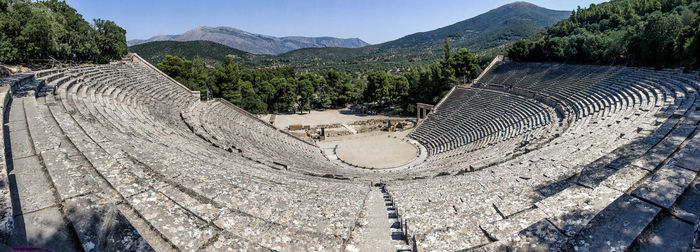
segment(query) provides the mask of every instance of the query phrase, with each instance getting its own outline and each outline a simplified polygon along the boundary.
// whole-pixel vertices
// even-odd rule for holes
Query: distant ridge
[[[256,55],[213,42],[209,41],[187,41],[183,42],[175,41],[156,41],[139,44],[129,47],[130,51],[138,54],[147,61],[154,65],[162,61],[166,55],[173,55],[191,60],[199,56],[208,66],[215,66],[224,62],[226,56],[231,56],[238,62],[242,62],[245,67],[252,67],[255,62],[259,62],[273,56],[265,55]]]
[[[546,9],[530,3],[521,1],[504,5],[474,17],[447,26],[429,31],[414,33],[392,41],[358,48],[304,48],[278,55],[278,61],[266,61],[268,66],[288,65],[307,70],[315,70],[322,71],[330,69],[358,72],[364,72],[368,69],[373,70],[394,70],[402,68],[412,67],[433,62],[442,55],[444,41],[447,37],[452,48],[466,48],[477,54],[486,52],[534,35],[539,32],[543,31],[545,27],[553,25],[571,15],[571,11],[562,11]]]
[[[318,48],[302,48],[276,55],[239,55],[238,62],[244,65],[256,67],[291,66],[300,71],[309,71],[322,72],[331,69],[356,73],[364,73],[374,70],[392,71],[428,64],[442,57],[444,39],[448,38],[452,48],[466,48],[477,54],[483,54],[492,51],[496,51],[512,42],[529,37],[570,16],[571,12],[546,9],[530,3],[521,1],[504,5],[474,17],[440,28],[429,31],[415,33],[384,43],[353,48],[330,47]],[[219,62],[222,56],[214,57],[205,44],[176,44],[160,42],[150,42],[147,48],[129,47],[133,51],[137,52],[144,58],[155,60],[165,56],[165,52],[187,58],[192,55],[209,56]],[[158,39],[172,40],[175,38],[159,35]],[[180,53],[187,50],[188,54]],[[219,51],[226,51],[224,47]]]
[[[478,49],[485,49],[522,38],[527,37],[548,26],[556,24],[557,22],[570,16],[571,11],[560,11],[543,8],[528,2],[519,1],[504,5],[474,17],[444,27],[429,31],[415,33],[377,46],[384,49],[442,45],[444,38],[449,38],[452,46],[467,47],[473,50]]]
[[[236,49],[255,54],[266,54],[275,55],[298,49],[305,48],[339,47],[350,48],[356,48],[370,45],[359,38],[351,38],[345,39],[330,37],[303,37],[299,36],[277,37],[251,33],[231,27],[215,27],[201,26],[179,35],[160,35],[144,40],[131,40],[127,41],[128,45],[132,46],[144,43],[156,41],[210,41],[225,45]]]

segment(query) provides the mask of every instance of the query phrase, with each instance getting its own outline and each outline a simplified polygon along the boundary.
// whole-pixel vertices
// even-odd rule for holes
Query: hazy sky
[[[150,0],[68,0],[66,1],[89,21],[95,18],[110,19],[127,30],[127,39],[144,39],[163,34],[179,34],[198,26],[229,26],[255,33],[277,36],[330,36],[344,38],[358,37],[369,43],[375,44],[399,38],[412,33],[431,30],[464,20],[513,1],[508,0],[302,0],[240,0],[236,1],[178,0],[158,1]],[[592,3],[605,2],[600,0],[533,0],[529,1],[545,8],[560,10],[572,10],[579,6],[585,7]]]

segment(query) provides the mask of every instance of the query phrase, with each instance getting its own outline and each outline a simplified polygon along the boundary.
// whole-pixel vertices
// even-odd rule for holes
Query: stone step
[[[627,194],[623,194],[592,219],[580,233],[579,233],[566,244],[570,250],[579,251],[624,251],[628,249],[633,242],[652,221],[661,210],[660,208],[645,202]]]
[[[679,125],[674,129],[655,146],[641,157],[633,161],[632,164],[647,170],[651,171],[655,169],[667,159],[681,144],[695,130],[696,126],[692,125]]]
[[[594,189],[590,189],[582,186],[574,185],[548,198],[537,203],[536,206],[545,214],[547,219],[558,229],[568,236],[572,236],[579,232],[590,220],[622,194],[623,193],[604,186],[600,186]]]
[[[55,121],[62,132],[64,132],[72,144],[87,163],[85,164],[93,167],[98,176],[104,179],[107,185],[115,190],[119,198],[124,198],[140,192],[148,188],[148,184],[139,183],[140,180],[132,174],[124,171],[109,155],[103,151],[88,137],[87,138],[70,116],[63,111],[60,106],[55,100],[47,98],[46,103],[48,108],[44,110],[45,116],[51,116]],[[149,244],[165,244],[158,235],[146,235],[145,237]],[[152,226],[147,229],[140,229],[137,233],[151,234]],[[168,249],[169,245],[162,247],[158,246],[159,249]],[[107,206],[107,210],[114,208]]]
[[[690,251],[692,245],[694,229],[693,225],[678,219],[666,213],[659,215],[637,238],[629,248],[630,251],[650,252],[655,251]]]
[[[73,227],[67,223],[61,210],[61,203],[56,191],[52,184],[50,177],[45,171],[39,156],[35,154],[24,112],[23,100],[28,98],[22,97],[15,97],[10,105],[9,114],[5,121],[5,126],[8,130],[4,136],[5,146],[9,187],[12,201],[14,225],[8,240],[8,246],[16,247],[63,248],[67,250],[80,250],[80,244],[76,237]]]
[[[700,172],[700,134],[696,131],[692,137],[688,141],[685,146],[678,151],[672,158],[669,162],[670,165],[681,167],[698,172]]]
[[[39,154],[51,178],[60,198],[63,202],[62,210],[68,218],[76,231],[81,244],[87,252],[93,249],[102,250],[108,248],[120,250],[127,250],[134,247],[144,251],[154,250],[149,245],[119,211],[116,206],[120,203],[121,198],[115,190],[110,188],[107,182],[103,180],[86,159],[63,134],[53,118],[42,115],[35,97],[24,97],[24,103],[25,113],[30,130],[32,139],[42,139],[43,141],[34,141],[35,148],[39,150],[44,149]],[[50,139],[49,135],[61,137]],[[56,130],[47,132],[47,129]]]
[[[670,209],[671,214],[675,217],[689,223],[700,223],[700,176],[696,176],[695,180],[691,183],[683,194],[679,198],[676,202]]]
[[[183,206],[188,201],[180,202],[172,201],[173,197],[180,195],[174,193],[177,189],[168,190],[168,196],[161,190],[166,190],[167,184],[161,181],[139,164],[132,161],[128,155],[118,150],[117,145],[111,142],[109,138],[102,136],[99,143],[92,138],[90,134],[98,134],[95,127],[86,127],[90,124],[79,114],[86,111],[82,107],[74,108],[76,113],[72,115],[66,113],[63,107],[75,102],[72,96],[66,95],[64,100],[56,101],[49,107],[51,113],[58,123],[60,127],[96,170],[126,200],[120,205],[125,205],[127,209],[132,209],[138,217],[137,222],[144,221],[138,224],[141,233],[155,231],[156,235],[144,236],[149,243],[163,243],[162,239],[173,248],[160,247],[156,250],[170,249],[191,250],[206,249],[221,237],[230,241],[229,248],[252,247],[261,247],[231,234],[222,231],[217,227],[211,224],[213,217],[206,220]],[[65,89],[59,88],[59,94],[65,93]],[[47,101],[52,101],[51,97],[47,97]]]
[[[645,200],[665,209],[669,208],[675,203],[678,198],[686,189],[696,176],[697,172],[671,165],[665,165],[656,171],[631,193],[634,196]]]
[[[372,187],[364,201],[364,208],[357,221],[356,225],[349,243],[344,250],[353,251],[397,251],[396,245],[400,245],[395,240],[404,241],[403,230],[400,223],[397,218],[397,214],[388,193],[379,187]]]
[[[16,180],[15,187],[10,188],[10,185],[8,165],[12,164],[11,151],[10,147],[7,143],[10,135],[7,127],[3,127],[0,132],[2,135],[3,142],[0,148],[0,173],[0,245],[5,244],[9,241],[14,225],[13,201],[11,189],[16,190]],[[32,75],[16,75],[0,79],[0,105],[1,117],[3,121],[3,126],[8,121],[10,104],[12,100],[12,92],[18,89],[18,87],[34,80]],[[6,160],[7,156],[10,159]]]
[[[216,228],[212,227],[206,222],[181,207],[164,195],[152,189],[146,191],[127,198],[127,200],[140,215],[144,218],[164,237],[177,248],[183,250],[194,250],[201,249],[207,246],[209,241],[218,237],[219,232]]]

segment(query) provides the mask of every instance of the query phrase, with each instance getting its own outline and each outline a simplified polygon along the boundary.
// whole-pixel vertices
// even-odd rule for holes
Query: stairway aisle
[[[359,226],[353,234],[358,236],[353,240],[356,244],[351,244],[345,249],[348,251],[409,251],[408,246],[405,241],[396,213],[393,203],[388,193],[381,187],[372,187],[365,204],[365,208],[359,222]]]

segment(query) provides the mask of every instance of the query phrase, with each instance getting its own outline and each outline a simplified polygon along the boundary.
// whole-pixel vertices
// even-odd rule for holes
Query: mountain
[[[146,40],[129,40],[128,45],[132,46],[148,42],[157,41],[199,41],[201,40],[214,42],[247,52],[257,54],[266,54],[275,55],[302,48],[337,47],[355,48],[370,45],[358,38],[343,39],[331,37],[302,37],[298,36],[282,37],[277,37],[251,33],[230,27],[213,27],[201,26],[179,35],[159,35]]]
[[[445,37],[449,38],[451,45],[461,47],[472,47],[469,49],[485,49],[530,36],[548,26],[554,25],[559,21],[569,17],[572,12],[551,10],[526,2],[513,2],[472,18],[447,26],[430,31],[416,33],[378,45],[379,48],[388,49],[442,46]]]
[[[530,37],[563,19],[569,17],[571,11],[559,11],[546,9],[526,2],[515,2],[497,8],[469,19],[444,27],[429,31],[416,33],[388,42],[356,48],[327,47],[323,48],[303,48],[276,55],[263,58],[239,58],[240,64],[258,67],[285,66],[295,67],[299,71],[321,72],[331,69],[356,73],[366,73],[373,70],[398,71],[411,67],[428,64],[442,57],[443,40],[447,37],[453,49],[460,48],[466,48],[478,55],[497,53],[504,53],[505,46],[517,40]]]
[[[210,41],[187,41],[183,42],[175,41],[154,41],[140,44],[129,47],[129,51],[139,54],[143,58],[154,65],[163,60],[166,55],[174,55],[191,60],[197,56],[201,58],[207,65],[212,66],[218,65],[224,62],[226,56],[232,56],[236,61],[241,62],[247,67],[251,67],[259,64],[272,56],[264,55],[259,55],[253,54]]]
[[[452,48],[468,48],[471,52],[481,55],[494,51],[502,50],[504,46],[518,40],[530,37],[561,20],[570,16],[571,11],[559,11],[543,8],[527,2],[514,2],[497,8],[477,16],[448,26],[425,32],[415,33],[389,42],[357,48],[306,48],[292,51],[279,55],[276,62],[270,62],[275,65],[288,65],[307,70],[321,71],[330,69],[365,72],[369,70],[399,70],[432,62],[441,57],[445,38],[447,37]]]

